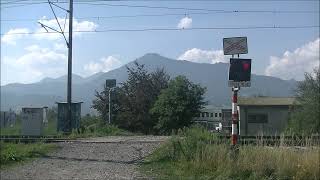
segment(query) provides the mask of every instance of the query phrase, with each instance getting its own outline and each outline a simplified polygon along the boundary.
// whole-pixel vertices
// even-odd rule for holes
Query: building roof
[[[229,107],[221,105],[212,105],[211,104],[203,106],[202,110],[220,110],[221,112],[221,109],[231,109],[231,107]]]
[[[238,105],[241,106],[241,105],[244,106],[284,106],[293,105],[296,103],[295,98],[291,97],[239,97],[238,100]]]
[[[56,104],[67,104],[69,102],[56,102]],[[80,104],[84,102],[72,102],[71,104],[79,104],[80,103]]]

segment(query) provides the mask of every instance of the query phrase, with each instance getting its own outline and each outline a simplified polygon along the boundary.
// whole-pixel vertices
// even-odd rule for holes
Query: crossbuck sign
[[[247,54],[248,52],[247,41],[247,37],[233,37],[231,38],[225,38],[223,39],[223,43],[224,55],[228,55],[243,54]]]

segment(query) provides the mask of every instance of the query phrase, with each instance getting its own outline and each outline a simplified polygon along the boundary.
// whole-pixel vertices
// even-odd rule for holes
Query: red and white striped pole
[[[236,145],[237,144],[238,136],[238,121],[239,115],[238,117],[237,102],[237,95],[239,88],[237,87],[233,87],[232,89],[233,93],[232,102],[232,128],[231,141],[232,145]]]

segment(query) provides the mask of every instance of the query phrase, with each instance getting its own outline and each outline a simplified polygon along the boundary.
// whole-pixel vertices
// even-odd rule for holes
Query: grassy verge
[[[74,131],[69,135],[66,137],[73,138],[79,138],[94,137],[113,136],[129,136],[134,135],[133,133],[119,128],[117,126],[111,125],[92,124],[92,125],[89,126],[82,129],[79,130],[81,131]]]
[[[153,176],[159,179],[319,179],[320,175],[319,148],[309,148],[302,150],[289,147],[279,147],[249,146],[240,146],[237,158],[233,158],[230,153],[230,146],[227,144],[214,144],[216,136],[200,128],[190,128],[182,131],[168,142],[156,150],[152,155],[148,157],[142,165],[140,169],[148,175]]]
[[[6,143],[0,142],[0,168],[2,169],[15,164],[19,163],[24,162],[33,158],[40,157],[51,151],[52,151],[57,148],[57,146],[53,144],[36,143],[34,144],[20,144]]]
[[[80,122],[80,126],[79,130],[77,130],[73,131],[70,135],[62,135],[62,133],[57,132],[57,121],[53,119],[49,119],[48,123],[47,125],[43,127],[43,134],[44,136],[48,136],[52,135],[59,136],[66,138],[79,138],[92,137],[111,136],[115,136],[119,135],[126,136],[134,135],[134,134],[128,131],[121,129],[114,125],[106,125],[104,121],[97,117],[91,116],[87,117],[83,117],[81,121]],[[0,134],[3,135],[20,135],[21,133],[21,122],[19,121],[14,125],[16,126],[11,127],[1,128],[0,130]]]
[[[21,121],[19,120],[17,120],[15,125],[12,127],[10,127],[0,128],[0,134],[3,135],[19,135],[21,132]]]

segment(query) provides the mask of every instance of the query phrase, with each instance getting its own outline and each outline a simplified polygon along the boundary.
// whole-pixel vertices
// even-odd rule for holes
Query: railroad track
[[[320,146],[320,137],[319,135],[315,135],[313,136],[239,136],[238,143],[244,145],[258,145],[277,146],[283,145],[292,146]],[[225,142],[230,142],[230,136],[218,136],[218,141]]]
[[[120,136],[115,140],[112,138],[106,138],[102,137],[98,138],[71,138],[59,136],[24,136],[12,135],[14,136],[8,135],[3,135],[1,136],[0,137],[0,141],[2,142],[23,143],[31,143],[35,142],[54,143],[62,142],[77,143],[124,143],[128,144],[141,143],[160,143],[165,141],[167,139],[152,139],[152,138],[148,140],[137,140],[135,137],[137,136],[132,136],[132,138],[121,138]]]
[[[72,140],[69,138],[64,138],[60,136],[28,136],[10,135],[1,135],[0,137],[0,141],[5,142],[22,143],[42,142],[47,142],[45,143],[54,142],[63,141]]]
[[[311,136],[307,137],[303,136],[239,136],[239,144],[246,145],[262,145],[271,146],[278,145],[299,146],[320,146],[320,136]],[[30,136],[8,135],[0,135],[0,141],[4,142],[23,143],[43,142],[48,143],[62,142],[79,143],[149,143],[162,142],[165,140],[149,140],[145,141],[127,140],[117,140],[117,141],[105,139],[106,140],[82,139],[68,138],[60,136]],[[220,136],[209,143],[221,144],[222,143],[230,143],[230,136],[226,135],[227,136]]]

